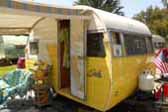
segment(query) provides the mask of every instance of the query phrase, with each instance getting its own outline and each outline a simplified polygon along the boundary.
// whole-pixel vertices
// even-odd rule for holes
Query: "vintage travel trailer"
[[[4,0],[0,0],[0,34],[9,34],[13,35],[18,34],[28,34],[29,38],[27,42],[26,55],[26,67],[29,68],[34,65],[32,64],[39,60],[52,65],[52,72],[50,76],[51,84],[55,91],[57,93],[68,98],[101,111],[106,111],[112,108],[132,94],[136,90],[138,82],[138,76],[150,61],[153,51],[151,33],[147,26],[140,22],[110,13],[89,7],[85,6],[64,7],[50,6],[40,4],[17,2],[19,1]]]
[[[154,49],[157,50],[161,49],[162,48],[166,47],[166,41],[162,36],[158,35],[152,35],[152,40]]]

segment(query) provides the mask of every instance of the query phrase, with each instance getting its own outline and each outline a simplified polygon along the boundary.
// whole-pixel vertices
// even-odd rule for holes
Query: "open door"
[[[83,100],[86,98],[86,81],[85,64],[85,54],[86,56],[85,49],[85,30],[84,21],[82,20],[77,19],[73,19],[71,22],[71,29],[70,46],[70,62],[71,68],[70,66],[71,78],[71,94],[74,96]]]

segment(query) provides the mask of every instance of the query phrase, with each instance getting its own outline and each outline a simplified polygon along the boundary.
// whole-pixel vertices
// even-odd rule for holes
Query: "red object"
[[[154,62],[154,63],[159,70],[163,73],[168,73],[168,49],[166,48],[162,49],[160,49],[160,50],[157,54],[153,62]]]
[[[164,97],[168,97],[168,83],[165,83],[163,86],[164,93]]]
[[[155,56],[157,57],[163,50],[165,56],[168,57],[168,48],[163,48],[161,49],[157,52]]]
[[[161,98],[162,94],[162,88],[160,87],[158,91],[155,91],[154,96],[155,96],[155,100],[157,100],[157,101]]]
[[[17,62],[17,68],[24,69],[25,67],[25,58],[24,57],[20,57]]]

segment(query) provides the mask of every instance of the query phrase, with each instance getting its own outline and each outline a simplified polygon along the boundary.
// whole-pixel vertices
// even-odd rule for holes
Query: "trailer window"
[[[146,40],[146,44],[148,53],[153,53],[153,49],[152,40],[150,37],[147,37]]]
[[[32,41],[34,42],[30,42],[30,54],[33,55],[37,55],[39,50],[38,45],[38,41]]]
[[[112,40],[113,52],[113,56],[118,57],[119,57],[123,56],[122,45],[120,33],[115,32],[111,32]]]
[[[155,41],[154,46],[156,49],[160,49],[165,47],[165,43],[161,42],[156,42]]]
[[[147,53],[147,49],[145,37],[134,35],[125,34],[124,36],[125,40],[125,46],[127,55],[142,55]]]
[[[103,41],[103,34],[101,33],[88,33],[87,36],[87,56],[94,57],[105,57],[105,51]]]
[[[121,45],[121,41],[120,34],[119,33],[115,33],[111,32],[114,34],[113,37],[113,44],[120,45]]]

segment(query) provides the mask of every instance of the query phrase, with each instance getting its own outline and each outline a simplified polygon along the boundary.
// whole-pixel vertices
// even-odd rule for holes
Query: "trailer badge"
[[[93,77],[102,78],[102,74],[101,71],[99,71],[91,70],[88,75],[89,77]]]

